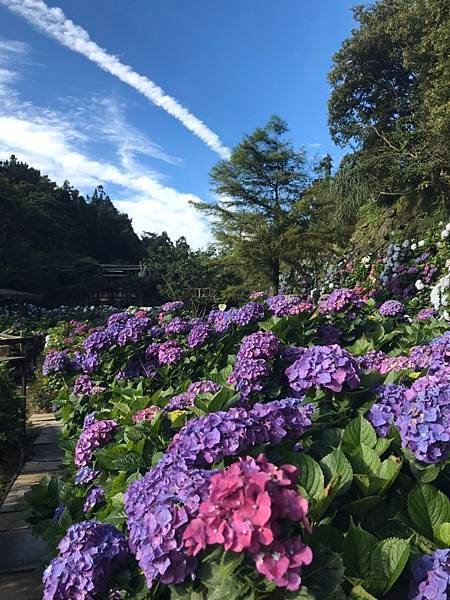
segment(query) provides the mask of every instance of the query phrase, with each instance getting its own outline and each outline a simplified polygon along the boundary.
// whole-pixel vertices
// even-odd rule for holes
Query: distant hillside
[[[123,263],[137,262],[142,256],[142,242],[133,230],[130,218],[116,209],[101,187],[97,188],[91,197],[86,199],[66,181],[61,188],[37,170],[11,156],[9,160],[0,163],[0,288],[4,287],[44,292],[52,288],[56,283],[55,266],[73,264],[79,261],[81,265],[92,262]]]

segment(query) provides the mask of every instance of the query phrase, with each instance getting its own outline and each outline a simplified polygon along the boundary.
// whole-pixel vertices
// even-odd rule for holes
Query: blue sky
[[[207,221],[190,206],[189,200],[211,198],[208,176],[211,167],[248,133],[276,113],[288,121],[294,143],[305,146],[311,158],[330,152],[338,162],[343,152],[331,143],[327,126],[327,101],[329,90],[326,78],[332,56],[354,26],[350,9],[354,0],[133,0],[125,3],[103,0],[0,0],[0,160],[13,153],[61,183],[65,178],[84,193],[90,193],[95,185],[102,183],[119,208],[131,215],[136,231],[168,231],[173,238],[184,234],[194,247],[204,246],[211,238]],[[162,88],[168,99],[151,82]]]

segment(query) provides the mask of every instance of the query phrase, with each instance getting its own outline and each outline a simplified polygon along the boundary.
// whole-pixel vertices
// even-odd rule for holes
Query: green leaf
[[[314,549],[314,559],[312,564],[302,570],[302,579],[307,588],[313,595],[316,599],[327,598],[335,598],[343,580],[345,570],[341,554],[330,551],[326,546],[320,546]]]
[[[450,522],[445,522],[440,525],[436,536],[438,540],[442,545],[446,547],[450,547]]]
[[[335,476],[339,476],[339,481],[337,485],[337,495],[343,494],[350,488],[353,477],[353,471],[351,466],[344,453],[340,448],[336,448],[335,450],[323,458],[320,462],[323,471],[328,482]]]
[[[170,586],[170,600],[203,600],[204,597],[203,592],[197,592],[192,589],[192,585],[182,584],[184,585]]]
[[[409,541],[396,538],[389,538],[378,543],[371,553],[371,567],[373,579],[382,581],[381,589],[385,594],[392,587],[402,572],[409,558],[410,552],[410,545]],[[372,587],[378,587],[378,584]],[[375,593],[380,590],[376,589]]]
[[[299,455],[299,457],[295,464],[299,469],[300,473],[298,484],[306,491],[307,495],[311,498],[317,499],[324,488],[324,475],[318,463],[308,455],[303,453]]]
[[[358,600],[377,600],[376,598],[364,589],[361,585],[356,585],[351,591],[351,598],[354,598]]]
[[[409,493],[407,504],[409,516],[415,527],[421,534],[433,540],[438,533],[441,525],[446,522],[450,522],[450,501],[443,493],[432,486],[428,484],[419,484]]]
[[[362,474],[369,476],[379,476],[381,468],[381,460],[375,451],[370,447],[362,443],[349,454],[348,453],[348,458],[352,466],[355,473]]]
[[[351,421],[344,430],[343,439],[343,444],[352,448],[359,447],[362,443],[371,448],[374,448],[377,442],[377,437],[374,428],[364,417],[360,416]]]
[[[356,527],[352,524],[345,538],[343,550],[343,558],[347,576],[359,579],[364,580],[370,577],[371,571],[371,557],[373,550],[378,542],[377,538],[365,531],[359,526]]]
[[[204,559],[198,572],[198,576],[207,589],[207,596],[208,600],[239,600],[245,597],[244,595],[248,589],[248,584],[236,574],[236,570],[240,565],[244,558],[243,554],[220,552],[213,551],[209,556]]]
[[[380,456],[386,452],[392,443],[393,439],[383,438],[378,438],[374,449],[376,453]]]

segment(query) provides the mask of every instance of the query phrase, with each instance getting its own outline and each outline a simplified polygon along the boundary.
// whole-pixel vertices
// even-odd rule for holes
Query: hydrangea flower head
[[[211,334],[211,329],[209,325],[205,323],[198,323],[193,327],[189,333],[187,340],[187,345],[191,348],[197,348],[203,346],[209,338]]]
[[[262,304],[255,302],[251,302],[238,309],[233,313],[233,322],[238,325],[243,327],[248,325],[251,323],[259,321],[264,318],[264,308]]]
[[[43,374],[47,376],[48,375],[60,373],[64,372],[64,371],[76,369],[77,366],[75,362],[69,355],[68,351],[66,350],[59,351],[55,350],[50,350],[46,355],[43,363],[42,370]]]
[[[382,316],[387,317],[397,316],[402,315],[405,311],[405,307],[403,303],[397,300],[386,300],[379,308],[379,312]]]
[[[377,400],[372,406],[368,414],[368,419],[372,424],[376,430],[377,434],[382,437],[387,437],[391,426],[400,415],[404,406],[408,399],[408,389],[402,386],[393,384],[383,386],[379,386],[374,390],[377,395]]]
[[[314,386],[328,388],[335,392],[341,392],[344,386],[351,390],[357,388],[360,382],[357,363],[349,353],[338,345],[334,344],[329,346],[315,346],[306,349],[300,358],[289,367],[285,371],[291,388],[296,392],[303,392]]]
[[[183,350],[176,340],[169,340],[159,344],[157,357],[159,365],[163,366],[166,365],[173,365],[180,361],[184,354]]]
[[[337,288],[330,293],[325,299],[320,302],[319,307],[320,312],[322,313],[343,312],[341,311],[357,308],[362,305],[362,300],[355,290],[347,288]]]
[[[95,506],[103,501],[105,497],[105,493],[104,489],[99,486],[93,486],[89,491],[86,496],[85,501],[83,507],[83,511],[86,513],[92,510]]]
[[[108,591],[110,579],[115,572],[124,566],[129,559],[129,550],[124,536],[113,526],[95,521],[84,521],[73,525],[69,528],[65,536],[58,545],[59,553],[44,571],[43,578],[44,587],[43,600],[93,600],[96,595]]]
[[[416,560],[412,565],[412,578],[409,593],[408,600],[447,600],[450,594],[450,549],[438,549],[431,555],[425,555]]]
[[[88,466],[89,462],[92,460],[94,451],[111,441],[114,431],[118,426],[117,422],[113,420],[99,420],[94,423],[82,431],[75,448],[75,465],[78,467],[83,467]]]

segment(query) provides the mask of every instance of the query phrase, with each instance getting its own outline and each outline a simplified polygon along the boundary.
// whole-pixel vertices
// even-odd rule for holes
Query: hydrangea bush
[[[54,557],[44,573],[44,599],[93,598],[200,600],[219,598],[232,600],[301,599],[446,598],[449,578],[450,514],[450,333],[443,315],[413,298],[373,296],[366,289],[346,287],[323,295],[314,302],[304,296],[255,294],[243,307],[212,311],[200,317],[190,314],[181,302],[169,302],[158,310],[113,312],[101,327],[78,330],[76,345],[52,331],[45,360],[47,376],[60,384],[55,406],[63,423],[61,445],[65,452],[65,474],[42,480],[30,493],[29,521],[54,548]],[[409,244],[399,255],[415,252]]]

